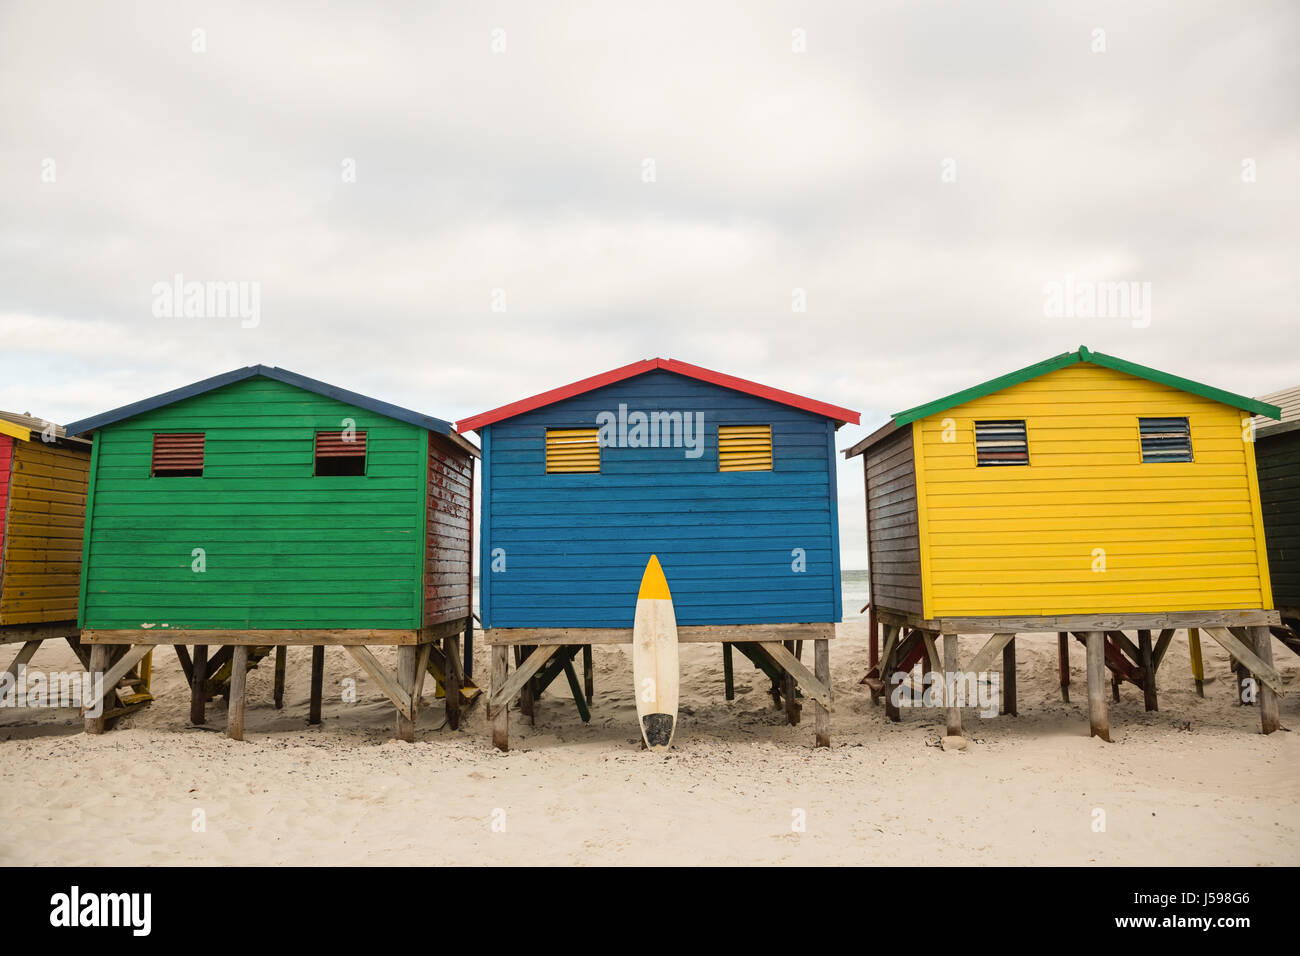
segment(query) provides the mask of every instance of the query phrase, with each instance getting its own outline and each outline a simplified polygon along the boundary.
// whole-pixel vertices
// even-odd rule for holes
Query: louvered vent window
[[[195,477],[203,475],[205,433],[162,433],[153,435],[153,444],[151,474],[155,477]]]
[[[999,420],[995,421],[976,421],[975,426],[977,466],[1013,466],[1029,464],[1026,428],[1025,420]]]
[[[578,473],[600,473],[600,450],[598,442],[598,428],[573,428],[569,429],[546,429],[546,474]]]
[[[1190,434],[1189,420],[1185,417],[1173,418],[1139,418],[1142,455],[1142,462],[1193,462]]]
[[[748,471],[772,471],[773,465],[771,425],[746,425],[742,426],[718,426],[718,450],[719,472]]]
[[[328,431],[316,433],[315,446],[315,475],[320,476],[363,476],[365,471],[367,444],[365,431]]]

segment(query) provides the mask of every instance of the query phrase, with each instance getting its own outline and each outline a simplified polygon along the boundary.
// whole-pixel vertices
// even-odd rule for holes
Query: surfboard
[[[676,728],[679,686],[678,641],[675,616],[668,584],[656,555],[651,555],[643,575],[637,601],[633,633],[633,670],[637,712],[643,738],[649,749],[660,751],[669,749]]]

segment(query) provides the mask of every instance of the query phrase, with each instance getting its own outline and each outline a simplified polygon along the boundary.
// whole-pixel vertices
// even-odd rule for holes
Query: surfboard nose
[[[665,576],[656,555],[652,554],[644,571],[637,600],[646,599],[656,599],[669,600],[671,597]]]
[[[672,739],[675,718],[673,714],[659,713],[645,714],[642,720],[642,726],[648,748],[667,747]]]

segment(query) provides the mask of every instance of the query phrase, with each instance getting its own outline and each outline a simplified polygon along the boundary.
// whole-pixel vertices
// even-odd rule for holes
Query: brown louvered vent
[[[365,431],[330,431],[316,433],[315,450],[315,474],[319,476],[364,476],[365,470],[367,444]]]
[[[154,435],[152,457],[151,474],[156,477],[168,477],[203,476],[205,433],[161,433]]]

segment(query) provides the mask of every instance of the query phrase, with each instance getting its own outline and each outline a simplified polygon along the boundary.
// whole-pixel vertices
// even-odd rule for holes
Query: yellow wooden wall
[[[2,580],[0,584],[0,625],[76,620],[77,611],[89,459],[89,452],[42,442],[34,433],[32,441],[14,441],[13,473],[10,487]]]
[[[1189,393],[1097,366],[1078,363],[918,421],[917,464],[925,617],[1035,615],[1107,612],[1144,612],[1272,607],[1252,444],[1243,440],[1242,411]],[[1010,467],[976,467],[974,420],[1026,419],[1030,465]],[[1188,416],[1194,462],[1142,464],[1138,417]],[[1094,572],[1094,549],[1105,550],[1105,571]],[[956,425],[949,442],[944,440],[945,419]]]

